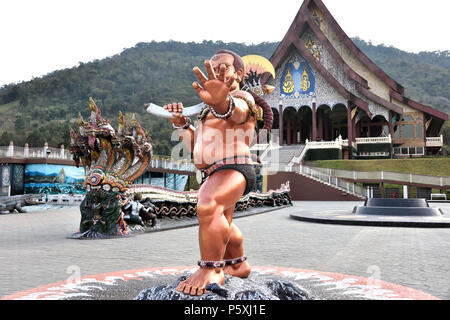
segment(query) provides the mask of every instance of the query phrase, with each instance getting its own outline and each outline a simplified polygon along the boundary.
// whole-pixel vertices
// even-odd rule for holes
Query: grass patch
[[[19,101],[17,100],[6,104],[0,105],[0,114],[2,114],[10,111],[17,108],[19,105]]]
[[[322,160],[316,161],[316,167],[355,171],[377,171],[396,172],[418,174],[436,176],[450,176],[450,157],[444,158],[429,158],[407,159],[391,159],[369,160]]]

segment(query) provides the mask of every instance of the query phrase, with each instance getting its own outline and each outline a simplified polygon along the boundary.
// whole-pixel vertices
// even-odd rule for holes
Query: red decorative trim
[[[404,96],[393,90],[390,90],[390,96],[395,99],[413,108],[445,121],[447,121],[449,118],[448,114],[439,111],[432,108],[433,107],[426,106],[408,98]]]
[[[372,299],[388,299],[441,300],[436,297],[418,290],[384,281],[357,276],[344,274],[311,270],[265,266],[253,266],[251,271],[263,274],[274,274],[282,276],[299,276],[305,279],[316,279],[324,285],[337,285],[343,289],[347,289],[351,292],[357,290],[360,294],[364,294],[368,296]],[[141,280],[146,277],[150,277],[154,275],[175,275],[182,274],[187,271],[195,271],[197,267],[191,266],[177,266],[171,267],[150,268],[120,271],[82,277],[75,283],[69,283],[69,281],[62,281],[37,287],[0,298],[0,300],[16,300],[20,299],[31,300],[63,299],[73,293],[75,289],[84,283],[100,282],[109,284],[113,284],[117,280],[127,281],[130,280]]]
[[[365,96],[375,102],[387,108],[388,109],[393,111],[399,114],[403,114],[403,110],[401,107],[394,104],[382,98],[365,88],[358,84],[356,84],[357,89]]]

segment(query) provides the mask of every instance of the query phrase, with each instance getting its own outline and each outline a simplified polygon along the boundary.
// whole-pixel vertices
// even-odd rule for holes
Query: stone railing
[[[320,181],[324,183],[335,187],[352,194],[365,198],[367,195],[367,190],[357,185],[356,184],[332,175],[322,171],[317,168],[313,168],[306,166],[300,165],[298,172],[303,175],[313,178]]]
[[[69,160],[73,158],[72,157],[67,149],[64,148],[64,145],[61,145],[61,148],[55,148],[49,147],[45,143],[44,147],[28,147],[27,143],[24,147],[14,146],[11,142],[9,146],[0,146],[0,158],[17,158],[21,159],[32,158],[40,158],[61,159],[65,159]]]
[[[293,157],[287,167],[291,170],[294,165],[299,164],[300,164],[303,159],[305,156],[308,150],[313,149],[342,149],[343,146],[348,146],[348,140],[343,140],[341,136],[340,136],[334,141],[309,141],[307,138],[305,145],[303,149],[299,155]]]
[[[344,146],[344,141],[340,135],[336,140],[332,141],[310,141],[306,138],[306,147],[309,149],[322,149],[335,148],[342,149],[343,144]]]
[[[442,134],[440,137],[426,137],[426,146],[429,147],[441,147],[444,145],[443,136]]]
[[[316,170],[320,168],[312,168],[307,166],[299,165],[296,169],[291,164],[287,165],[277,163],[268,163],[266,166],[266,173],[271,176],[280,172],[295,172],[301,175],[310,177],[323,183],[330,185],[348,193],[364,198],[367,197],[367,190],[359,186],[354,183],[335,176],[333,176],[321,170]]]
[[[356,138],[356,143],[359,144],[373,144],[388,143],[392,143],[392,139],[390,134],[386,137],[378,137],[360,138]]]
[[[292,167],[297,164],[300,164],[309,149],[308,145],[305,145],[303,148],[303,149],[299,155],[298,156],[294,156],[291,160],[287,167],[290,169],[288,170],[292,170]]]
[[[46,145],[43,147],[27,147],[29,146],[22,147],[14,146],[11,142],[10,146],[0,146],[0,158],[14,158],[19,159],[36,158],[59,159],[71,160],[72,156],[67,149],[65,149],[63,144],[60,148],[53,148]],[[151,160],[150,167],[155,168],[167,169],[185,171],[195,171],[195,167],[191,160],[174,160],[169,157],[154,155]]]
[[[383,182],[384,181],[413,184],[436,186],[436,188],[443,187],[450,187],[450,177],[446,177],[422,175],[415,174],[394,172],[380,171],[358,171],[342,170],[326,168],[315,168],[316,170],[321,172],[325,174],[341,178],[356,181],[364,181],[366,180]]]
[[[263,145],[258,145],[258,149],[257,150],[263,151],[259,157],[262,162],[265,163],[272,161],[270,160],[266,160],[267,158],[271,158],[272,154],[271,155],[272,152],[276,153],[281,147],[278,143],[279,142],[273,143],[271,140],[270,142],[264,150],[263,150],[259,147]],[[253,148],[253,146],[251,150],[255,150]]]
[[[184,171],[188,171],[192,172],[195,171],[195,167],[191,160],[183,159],[185,160],[175,160],[170,157],[164,156],[153,155],[149,167],[154,168],[164,169],[175,170]]]

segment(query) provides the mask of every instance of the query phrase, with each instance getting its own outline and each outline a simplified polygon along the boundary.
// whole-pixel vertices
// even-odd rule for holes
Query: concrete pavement
[[[450,299],[450,268],[447,254],[450,248],[450,228],[437,229],[330,225],[297,221],[289,218],[290,213],[302,210],[329,211],[352,209],[363,202],[294,202],[294,206],[272,212],[236,219],[236,223],[244,235],[246,252],[252,265],[307,269],[366,277],[375,276],[381,280],[423,291],[442,299]],[[0,297],[42,285],[66,280],[77,272],[81,276],[133,269],[194,265],[199,257],[197,238],[197,227],[193,227],[142,234],[127,238],[96,240],[75,240],[65,238],[77,231],[80,217],[78,206],[64,209],[0,215]],[[449,217],[450,205],[436,203]]]

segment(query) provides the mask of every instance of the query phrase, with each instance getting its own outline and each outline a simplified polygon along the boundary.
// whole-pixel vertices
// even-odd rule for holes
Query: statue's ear
[[[240,81],[241,83],[244,79],[244,70],[242,69],[238,69],[236,73],[240,79],[239,83]]]

